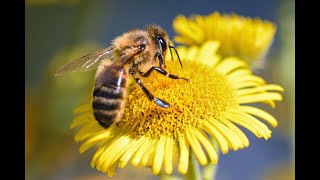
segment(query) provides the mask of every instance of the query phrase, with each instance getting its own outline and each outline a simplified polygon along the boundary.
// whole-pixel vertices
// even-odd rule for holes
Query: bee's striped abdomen
[[[115,66],[116,67],[111,67],[107,69],[103,72],[100,72],[97,77],[96,84],[93,94],[93,103],[92,105],[95,118],[99,123],[101,125],[105,128],[107,128],[112,125],[114,121],[118,121],[121,117],[123,110],[125,95],[126,91],[127,77],[126,79],[127,74],[123,68]]]

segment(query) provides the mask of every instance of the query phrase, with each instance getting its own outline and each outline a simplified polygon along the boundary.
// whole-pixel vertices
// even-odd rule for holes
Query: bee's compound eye
[[[163,52],[167,49],[167,45],[165,40],[160,36],[157,36],[156,41],[157,39],[157,41],[161,46]]]
[[[145,44],[141,44],[139,47],[139,48],[142,52],[145,48],[147,46]]]

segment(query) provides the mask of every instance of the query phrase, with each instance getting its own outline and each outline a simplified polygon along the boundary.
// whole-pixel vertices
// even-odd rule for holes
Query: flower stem
[[[210,164],[206,165],[203,169],[203,180],[214,180],[215,178],[216,173],[217,169],[217,164]],[[211,141],[213,145],[217,152],[217,153],[219,157],[219,147],[217,143],[214,139],[211,138]]]
[[[201,173],[199,167],[199,165],[197,161],[193,152],[191,150],[190,155],[190,156],[188,171],[185,177],[186,180],[199,180],[203,179],[201,177]]]
[[[213,164],[208,164],[210,165],[205,166],[203,170],[203,180],[214,180],[215,178],[216,171],[217,167],[217,165]]]

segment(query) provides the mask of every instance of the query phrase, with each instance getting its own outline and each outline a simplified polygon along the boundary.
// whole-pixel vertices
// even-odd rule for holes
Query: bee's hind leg
[[[139,78],[134,78],[136,82],[147,96],[149,100],[153,101],[159,106],[165,108],[169,108],[170,106],[171,105],[167,102],[158,98],[154,97],[149,91],[149,90],[146,89]]]

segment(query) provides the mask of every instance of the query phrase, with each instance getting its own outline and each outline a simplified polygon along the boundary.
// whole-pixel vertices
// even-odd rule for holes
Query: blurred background
[[[295,41],[294,21],[295,15],[295,4],[293,0],[273,0],[265,1],[261,0],[253,1],[246,0],[236,1],[227,0],[223,1],[171,1],[167,0],[157,1],[138,0],[134,1],[116,0],[25,0],[25,131],[25,158],[26,178],[31,180],[44,179],[50,180],[61,179],[81,180],[88,179],[109,179],[106,175],[90,167],[90,162],[94,151],[89,151],[84,154],[80,155],[78,150],[79,146],[73,139],[74,132],[68,128],[73,118],[72,111],[74,107],[88,101],[93,82],[94,72],[77,73],[56,78],[53,74],[58,67],[78,57],[107,46],[113,38],[133,28],[142,28],[147,24],[156,23],[166,29],[171,39],[175,34],[172,27],[172,21],[179,13],[188,16],[194,14],[207,15],[215,11],[222,13],[235,13],[242,16],[257,17],[274,22],[277,26],[276,36],[265,62],[259,69],[255,70],[256,74],[265,78],[267,82],[282,85],[285,89],[283,102],[278,102],[275,110],[268,111],[276,117],[279,123],[277,129],[269,126],[273,133],[272,138],[267,141],[257,138],[250,133],[246,133],[251,143],[248,148],[220,156],[216,179],[223,180],[244,179],[248,180],[261,179],[294,179],[294,143],[295,139],[294,128],[294,73],[295,59],[294,55]],[[128,166],[123,169],[118,169],[116,176],[112,179],[159,179],[151,175],[150,169],[138,169]]]

